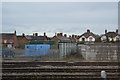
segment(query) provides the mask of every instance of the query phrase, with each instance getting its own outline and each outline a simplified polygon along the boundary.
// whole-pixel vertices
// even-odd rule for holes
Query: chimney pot
[[[16,34],[16,29],[14,32],[15,36]]]
[[[60,33],[60,36],[63,36],[63,33]]]
[[[116,29],[116,33],[118,34],[118,29]]]
[[[24,37],[25,35],[23,32],[22,36]]]
[[[71,38],[71,35],[69,35],[69,38]]]
[[[63,33],[57,33],[57,36],[63,36]]]
[[[87,28],[87,32],[90,32],[89,28],[88,30]]]
[[[72,35],[72,39],[73,38],[76,36]]]
[[[105,30],[105,35],[107,32],[107,30]]]
[[[64,37],[67,37],[66,33],[65,35],[64,33]]]
[[[33,34],[36,36],[38,36],[38,33]]]
[[[59,32],[58,34],[57,32],[57,36],[60,36]]]
[[[44,31],[44,36],[46,36],[46,33]]]
[[[77,38],[77,35],[75,35],[75,38]]]

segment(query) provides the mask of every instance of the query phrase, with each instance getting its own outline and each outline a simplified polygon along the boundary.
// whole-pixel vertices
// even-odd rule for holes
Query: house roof
[[[0,39],[15,39],[16,35],[13,33],[0,33],[0,37],[1,35]]]
[[[18,41],[19,40],[23,39],[23,36],[17,36]],[[24,38],[26,38],[25,35]]]
[[[97,35],[96,35],[91,32],[86,32],[82,34],[79,38],[83,36],[86,38],[88,38],[90,36],[94,37],[95,39]]]
[[[29,40],[45,40],[46,38],[46,36],[27,36],[25,37]]]
[[[108,32],[108,33],[101,35],[104,36],[111,37],[112,38],[117,36],[119,35],[115,32]]]
[[[72,41],[68,38],[64,36],[56,36],[57,38],[64,42],[69,42]]]

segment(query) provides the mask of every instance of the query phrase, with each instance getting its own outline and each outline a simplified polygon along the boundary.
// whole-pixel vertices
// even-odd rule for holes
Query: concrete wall
[[[97,44],[92,44],[78,45],[78,53],[81,54],[82,54],[83,58],[86,60],[118,60],[118,44],[108,43],[95,43]]]
[[[77,43],[59,43],[59,50],[60,58],[63,58],[72,53],[76,53],[77,52],[76,48],[77,50]]]

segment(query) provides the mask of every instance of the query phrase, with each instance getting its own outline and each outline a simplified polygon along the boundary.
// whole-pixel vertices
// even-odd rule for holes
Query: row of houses
[[[54,33],[56,34],[52,37],[48,37],[45,32],[42,36],[37,33],[33,33],[33,35],[25,35],[24,33],[21,35],[17,35],[15,30],[14,33],[1,33],[0,36],[1,36],[0,39],[0,44],[2,44],[2,47],[15,48],[24,48],[24,45],[27,44],[29,43],[27,42],[36,41],[51,41],[66,42],[78,42],[78,43],[82,42],[87,43],[102,42],[118,42],[120,39],[120,35],[118,33],[118,29],[115,30],[117,31],[111,32],[107,32],[107,30],[105,30],[105,33],[99,36],[100,35],[95,34],[88,29],[87,30],[87,31],[81,35],[73,35],[67,36],[67,34],[59,33]]]

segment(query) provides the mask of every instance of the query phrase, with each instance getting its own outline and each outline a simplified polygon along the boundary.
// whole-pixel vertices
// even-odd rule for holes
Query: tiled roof
[[[17,38],[22,38],[24,36],[17,36]]]
[[[83,36],[87,38],[90,36],[94,36],[92,37],[96,38],[96,35],[91,32],[86,32],[82,34],[79,38]]]
[[[0,36],[3,36],[1,37],[0,38],[1,39],[15,39],[16,35],[13,33],[1,33]]]
[[[17,36],[18,41],[19,40],[23,39],[23,36]],[[25,36],[25,38],[26,38],[26,37]]]
[[[27,36],[25,37],[29,40],[45,40],[46,38],[46,36]]]
[[[57,38],[64,42],[70,42],[71,40],[69,38],[62,36],[56,36]]]
[[[116,37],[118,34],[114,32],[109,32],[103,35],[106,35],[104,36],[111,37]]]

